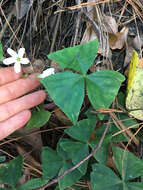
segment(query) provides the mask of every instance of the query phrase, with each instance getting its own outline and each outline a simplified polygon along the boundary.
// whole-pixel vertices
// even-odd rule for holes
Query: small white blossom
[[[43,71],[44,72],[36,77],[40,78],[44,78],[53,74],[55,74],[54,68],[48,68],[50,69],[45,69],[47,70]]]
[[[5,65],[9,65],[14,63],[14,69],[16,73],[19,73],[21,70],[21,64],[28,64],[30,62],[28,58],[23,58],[25,52],[25,48],[20,48],[17,54],[14,50],[13,51],[10,47],[9,49],[8,47],[7,52],[11,57],[4,59],[3,62]]]

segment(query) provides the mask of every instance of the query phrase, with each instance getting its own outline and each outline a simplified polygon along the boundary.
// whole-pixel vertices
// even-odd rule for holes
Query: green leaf
[[[75,185],[72,186],[68,188],[63,189],[65,190],[83,190],[83,188]],[[60,190],[59,186],[55,186],[57,187],[53,190]]]
[[[127,183],[127,186],[129,190],[142,190],[143,188],[143,182],[129,182],[131,183]]]
[[[16,158],[12,160],[7,163],[0,165],[0,183],[6,184],[13,187],[17,184],[22,174],[23,158],[20,156],[16,157]]]
[[[83,120],[79,122],[75,125],[63,131],[67,134],[73,138],[80,141],[84,142],[88,142],[90,139],[91,134],[93,131],[95,126],[95,122],[97,121],[86,119]]]
[[[106,144],[102,145],[98,151],[94,154],[94,158],[101,164],[105,164],[106,165],[108,158],[109,144]],[[96,146],[92,147],[94,150],[95,147]]]
[[[91,176],[91,186],[93,190],[106,190],[104,189],[109,190],[124,190],[121,188],[122,186],[121,184],[122,182],[111,169],[101,164],[95,164],[92,166],[93,170],[91,173],[90,178]]]
[[[61,145],[62,143],[67,142],[70,140],[66,138],[60,138],[58,143],[57,144],[57,149],[56,150],[58,155],[64,160],[69,160],[70,158],[69,154],[63,150],[63,149]]]
[[[75,169],[75,170],[71,172],[66,175],[60,180],[59,181],[59,186],[60,190],[63,190],[67,187],[69,187],[76,183],[83,175],[84,174],[80,174],[82,173],[78,171],[80,170]],[[73,167],[72,163],[68,162],[65,162],[64,166],[62,167],[59,173],[59,176],[65,172],[63,171],[65,171]]]
[[[96,153],[95,155],[94,153],[94,157],[99,163],[106,164],[108,156],[108,147],[109,143],[114,142],[125,142],[129,140],[130,139],[126,138],[123,134],[120,134],[114,137],[112,135],[118,132],[120,132],[120,130],[113,124],[111,124],[108,130],[104,139],[101,147]],[[106,125],[103,125],[101,126],[97,129],[93,140],[89,142],[89,144],[92,148],[93,150],[96,147],[99,142],[102,135],[106,127]]]
[[[51,113],[47,111],[42,109],[41,107],[40,110],[36,111],[32,111],[32,115],[29,121],[26,126],[26,129],[40,128],[41,127],[47,123],[49,119],[51,114],[49,114]]]
[[[114,157],[115,164],[122,177],[122,178],[124,181],[131,180],[140,176],[143,175],[143,161],[141,160],[131,153],[127,151],[125,151],[122,149],[118,147],[114,147],[112,148]]]
[[[5,161],[6,160],[6,156],[0,156],[0,163]]]
[[[3,61],[4,59],[3,55],[3,51],[1,41],[0,44],[0,61]]]
[[[50,179],[56,176],[63,163],[62,164],[62,160],[61,157],[58,156],[56,152],[54,152],[51,148],[47,147],[44,147],[42,153],[42,162],[43,178],[46,179]]]
[[[70,72],[64,72],[62,73],[58,73],[54,75],[49,76],[41,80],[42,84],[43,84],[50,95],[54,101],[56,105],[58,105],[61,109],[68,117],[74,124],[76,124],[81,107],[83,102],[84,96],[84,79],[82,75],[77,74]]]
[[[87,71],[90,67],[92,65],[97,53],[98,47],[98,42],[95,40],[81,45],[78,45],[74,47],[66,48],[62,50],[57,51],[48,55],[48,58],[55,61],[63,68],[70,68],[74,70],[75,71],[79,72],[83,74],[86,74]]]
[[[27,182],[16,188],[16,190],[31,190],[36,189],[40,187],[41,187],[47,183],[48,183],[48,180],[47,180],[40,178],[37,178],[30,180]]]
[[[107,70],[101,70],[103,71],[99,71],[86,76],[87,93],[90,101],[95,109],[102,108],[107,108],[110,106],[114,99],[117,94],[121,84],[124,80],[125,79],[124,76],[119,73],[115,71]]]
[[[72,161],[72,162],[74,165],[78,163],[84,158],[88,155],[89,151],[88,150],[88,145],[84,143],[78,142],[74,142],[70,140],[67,141],[69,142],[65,142],[61,143],[61,147],[69,154],[70,158]],[[81,166],[77,168],[83,175],[85,175],[87,168],[88,161],[84,162]]]

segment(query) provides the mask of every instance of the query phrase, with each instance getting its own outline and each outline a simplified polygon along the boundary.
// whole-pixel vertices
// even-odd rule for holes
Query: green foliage
[[[6,159],[6,157],[4,156],[0,156],[0,162],[4,162]]]
[[[84,79],[81,75],[70,72],[64,72],[62,73],[58,73],[45,78],[41,81],[54,101],[56,105],[58,105],[66,114],[73,123],[74,123],[77,121],[80,110],[83,102],[84,96]],[[78,102],[77,100],[78,98]]]
[[[113,147],[113,151],[115,162],[115,164],[119,172],[122,177],[122,180],[124,180],[124,182],[131,180],[133,180],[133,179],[143,175],[143,161],[138,158],[131,153],[127,151],[125,151],[122,149],[117,147]]]
[[[67,151],[67,153],[72,160],[72,161],[74,165],[81,161],[84,158],[89,154],[88,145],[80,142],[74,142],[70,140],[66,141],[68,142],[63,142],[62,141],[61,146],[66,153]],[[85,175],[87,168],[87,164],[88,162],[87,161],[85,162],[79,167],[78,168],[79,171],[84,175]]]
[[[68,152],[65,152],[62,147],[64,142],[69,142],[69,140],[67,139],[60,139],[60,140],[57,146],[57,152],[53,151],[52,149],[48,147],[44,147],[42,154],[42,160],[43,178],[46,179],[50,179],[56,176],[57,174],[58,176],[61,175],[65,171],[73,166],[73,162],[69,160],[70,156],[68,156]],[[60,190],[62,190],[69,186],[71,186],[77,182],[84,174],[77,169],[74,170],[62,178],[59,182],[59,184]]]
[[[124,81],[124,77],[119,73],[114,71],[108,70],[101,70],[103,71],[96,72],[89,75],[87,75],[86,79],[87,93],[90,100],[90,101],[95,109],[100,108],[107,108],[110,106],[114,99],[117,94],[117,93],[122,82]]]
[[[3,51],[1,41],[0,44],[0,61],[3,61],[4,59],[3,55]]]
[[[81,74],[77,74],[72,72],[64,72],[49,76],[41,80],[41,82],[44,86],[54,101],[68,117],[72,122],[74,124],[76,124],[81,107],[84,99],[85,85],[86,83],[86,88],[88,97],[92,104],[95,109],[100,108],[108,108],[111,104],[116,96],[121,84],[124,80],[124,76],[117,72],[108,70],[94,73],[87,75],[87,72],[91,65],[92,65],[97,53],[97,41],[94,40],[88,43],[58,51],[49,55],[49,58],[58,62],[58,64],[64,68],[72,69]]]
[[[89,42],[83,45],[78,45],[74,47],[66,48],[62,50],[57,51],[48,55],[48,58],[57,62],[61,67],[62,68],[66,68],[73,69],[73,70],[82,74],[86,74],[86,73],[90,67],[92,65],[97,53],[98,48],[98,44],[97,40],[95,40],[90,42]]]
[[[94,164],[92,167],[91,178],[91,186],[93,190],[121,190],[121,184],[122,182],[118,176],[109,168],[104,165],[100,164]]]
[[[96,164],[92,166],[93,171],[91,173],[91,183],[92,189],[100,190],[104,190],[106,187],[106,190],[114,189],[115,190],[123,190],[127,189],[134,190],[141,190],[143,183],[141,182],[133,182],[135,179],[136,178],[143,175],[143,161],[139,159],[131,153],[122,149],[117,147],[113,147],[113,153],[114,157],[115,165],[119,172],[120,176],[119,178],[110,168],[109,168],[104,165],[100,164]],[[103,180],[104,178],[104,182],[103,184]]]
[[[20,156],[18,156],[18,157],[10,161],[9,162],[2,165],[0,165],[0,183],[7,184],[13,187],[17,184],[22,174],[23,158]]]
[[[54,178],[58,177],[88,156],[91,151],[97,146],[105,129],[106,125],[102,120],[102,124],[96,130],[95,127],[99,120],[98,116],[89,111],[94,108],[95,110],[99,108],[109,108],[118,92],[122,82],[125,77],[116,71],[104,70],[89,74],[87,72],[90,67],[93,63],[97,52],[97,41],[94,41],[74,47],[64,49],[53,53],[48,56],[51,60],[57,61],[61,68],[66,68],[66,71],[49,76],[41,80],[42,83],[55,103],[68,117],[72,122],[74,124],[63,132],[70,138],[60,138],[57,144],[56,151],[47,146],[42,149],[42,176],[39,178],[32,179],[21,185],[17,185],[21,176],[23,161],[22,157],[18,157],[5,164],[0,164],[0,183],[7,184],[14,190],[30,190],[39,188],[47,183]],[[135,182],[135,179],[143,175],[143,162],[131,153],[122,149],[117,147],[113,147],[114,164],[118,171],[118,173],[116,173],[111,169],[106,166],[109,148],[114,142],[125,142],[129,140],[127,136],[121,133],[116,136],[113,135],[121,131],[113,123],[111,123],[102,144],[101,148],[93,156],[91,161],[88,160],[84,162],[77,168],[63,177],[58,181],[58,185],[54,190],[69,190],[71,186],[75,189],[83,189],[74,185],[81,179],[86,179],[90,181],[92,190],[142,190],[143,182]],[[41,108],[37,111],[33,111],[32,116],[27,125],[27,129],[37,128],[42,126],[50,119],[50,113]],[[84,99],[86,93],[92,106],[86,113],[86,119],[80,120],[78,123],[78,118]],[[126,115],[117,113],[119,117],[125,127],[133,126],[138,127],[137,122]],[[100,115],[100,119],[109,119],[109,115]],[[122,104],[123,96],[119,96]],[[4,161],[2,157],[0,157],[0,161]]]
[[[98,143],[105,129],[106,125],[99,126],[101,127],[95,131],[97,132],[94,135],[94,129],[96,121],[97,121],[95,116],[95,119],[86,119],[79,122],[75,125],[65,130],[64,132],[73,138],[79,141],[84,142],[85,148],[87,145],[94,149]],[[111,124],[105,137],[103,143],[101,147],[96,153],[94,156],[98,162],[102,163],[106,163],[108,155],[108,147],[109,143],[114,142],[125,142],[129,140],[129,139],[122,134],[119,135],[114,137],[112,135],[120,131],[119,130],[114,124]],[[71,153],[74,149],[74,145],[72,149],[71,147]],[[91,138],[92,135],[92,140]],[[64,150],[64,147],[63,148]]]
[[[36,178],[31,180],[30,180],[27,182],[18,187],[16,187],[16,190],[30,190],[34,189],[39,188],[44,185],[49,181],[42,178]]]
[[[69,187],[76,183],[83,175],[80,171],[79,173],[79,170],[75,169],[75,170],[69,173],[65,176],[59,181],[59,186],[60,190],[63,190],[67,187]],[[59,175],[62,175],[64,171],[65,171],[71,168],[72,166],[73,168],[73,164],[70,162],[65,162],[59,173]]]
[[[51,114],[49,113],[51,112],[46,111],[41,108],[40,107],[38,111],[32,111],[32,115],[30,120],[28,122],[26,126],[26,129],[38,128],[41,127],[48,122],[49,119]]]
[[[58,154],[52,150],[52,149],[48,147],[44,147],[42,153],[42,163],[43,177],[46,179],[50,179],[54,177],[55,177],[62,165],[62,160]]]

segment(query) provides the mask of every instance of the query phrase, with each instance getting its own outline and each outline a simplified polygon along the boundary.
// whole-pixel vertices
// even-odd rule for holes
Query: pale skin
[[[21,78],[22,74],[21,72],[19,73],[15,73],[13,67],[8,67],[6,68],[1,68],[0,71],[0,140],[4,139],[6,137],[15,131],[19,129],[25,125],[31,117],[31,113],[29,109],[43,102],[46,96],[45,91],[41,90],[35,91],[37,92],[27,93],[34,89],[40,85],[40,80],[35,77],[36,73],[35,75],[28,76],[30,77]]]

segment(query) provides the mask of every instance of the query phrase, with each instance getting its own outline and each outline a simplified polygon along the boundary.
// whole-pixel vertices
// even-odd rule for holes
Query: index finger
[[[5,68],[1,68],[0,71],[0,86],[16,80],[20,78],[22,74],[22,72],[16,73],[15,74],[14,67],[7,67]]]

